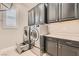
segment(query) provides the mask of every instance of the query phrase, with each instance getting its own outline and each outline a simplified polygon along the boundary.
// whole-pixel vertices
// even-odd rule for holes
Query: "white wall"
[[[17,4],[13,4],[13,7],[11,8],[16,9],[16,13],[17,15],[16,15],[17,18],[16,19],[17,20],[17,28],[16,29],[5,29],[3,27],[2,21],[3,21],[2,16],[1,16],[2,14],[0,13],[0,49],[7,48],[8,47],[16,45],[16,43],[19,43],[22,42],[23,39],[23,28],[24,28],[24,26],[27,26],[28,25],[28,10],[37,4],[25,4],[24,6],[23,4],[20,3],[20,4],[17,3]],[[29,6],[27,7],[27,5]],[[29,8],[28,8],[29,7]]]
[[[78,20],[68,21],[55,23],[52,23],[48,25],[49,33],[50,34],[55,34],[53,33],[59,34],[63,34],[64,35],[65,34],[66,35],[79,36],[79,18]]]

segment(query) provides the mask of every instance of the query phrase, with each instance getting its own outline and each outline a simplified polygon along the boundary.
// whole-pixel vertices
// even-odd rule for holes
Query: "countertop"
[[[79,34],[67,34],[63,33],[65,34],[55,33],[53,34],[44,35],[42,36],[52,37],[59,38],[65,40],[63,39],[67,40],[78,41],[79,43]]]

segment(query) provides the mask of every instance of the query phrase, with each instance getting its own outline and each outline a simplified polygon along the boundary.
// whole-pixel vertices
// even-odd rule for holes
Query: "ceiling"
[[[20,5],[28,9],[29,10],[38,4],[39,3],[17,3],[17,5]],[[4,6],[3,5],[1,9],[3,9],[3,10],[7,8]],[[10,6],[10,3],[8,3],[4,5],[9,6]],[[15,3],[14,2],[14,4],[15,4]]]
[[[22,5],[29,9],[30,9],[37,5],[39,3],[19,3]]]
[[[0,3],[0,10],[6,10],[11,8],[12,7],[12,3]]]

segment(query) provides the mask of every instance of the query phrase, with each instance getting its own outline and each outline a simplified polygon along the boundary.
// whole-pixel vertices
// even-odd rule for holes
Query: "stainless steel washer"
[[[24,29],[23,40],[24,41],[30,40],[29,39],[30,27],[29,26],[25,26]]]

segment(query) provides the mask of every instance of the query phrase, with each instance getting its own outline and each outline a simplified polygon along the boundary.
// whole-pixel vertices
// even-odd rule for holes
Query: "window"
[[[8,10],[5,12],[5,17],[3,23],[4,21],[4,27],[7,28],[16,28],[16,10],[12,9]]]

